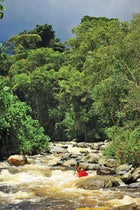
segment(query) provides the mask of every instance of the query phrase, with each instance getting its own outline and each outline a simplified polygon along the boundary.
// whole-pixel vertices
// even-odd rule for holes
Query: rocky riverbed
[[[53,166],[61,167],[66,168],[73,169],[77,162],[78,162],[82,165],[85,170],[94,172],[100,180],[104,181],[108,181],[101,186],[101,183],[99,183],[99,188],[102,187],[113,187],[115,184],[115,187],[126,187],[124,188],[139,190],[140,188],[140,167],[135,168],[131,165],[127,164],[121,164],[114,159],[113,158],[109,159],[108,159],[103,155],[103,151],[108,144],[109,144],[106,140],[105,142],[93,143],[83,143],[85,142],[80,143],[72,142],[68,144],[64,142],[58,143],[53,143],[50,150],[51,153],[54,154],[59,157],[59,159]],[[96,186],[93,186],[93,190],[94,188]]]
[[[51,210],[55,209],[72,210],[129,210],[140,210],[140,167],[135,168],[131,165],[127,164],[120,165],[115,159],[106,159],[103,154],[103,150],[108,144],[108,142],[89,143],[70,141],[72,142],[53,142],[50,146],[50,150],[47,154],[43,154],[36,156],[26,156],[27,160],[18,156],[13,156],[9,157],[8,161],[2,162],[0,165],[0,172],[1,170],[0,178],[1,182],[0,187],[0,209],[9,210],[7,209],[36,210],[43,210],[47,209]],[[76,177],[75,173],[75,166],[78,161],[89,174],[89,176],[81,178]],[[14,159],[16,163],[14,166]],[[16,166],[18,162],[19,166]]]

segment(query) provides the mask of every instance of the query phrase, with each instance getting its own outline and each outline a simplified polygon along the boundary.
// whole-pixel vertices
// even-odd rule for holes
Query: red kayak
[[[88,176],[88,173],[86,171],[82,170],[78,172],[77,173],[78,177],[81,177]]]

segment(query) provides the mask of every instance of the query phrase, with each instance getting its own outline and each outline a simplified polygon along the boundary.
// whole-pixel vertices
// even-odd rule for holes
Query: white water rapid
[[[16,210],[43,210],[47,209],[54,210],[60,209],[64,210],[89,209],[106,209],[111,210],[116,208],[120,206],[129,205],[140,205],[140,197],[133,192],[127,192],[116,190],[109,189],[91,190],[86,190],[76,187],[76,183],[80,180],[74,174],[74,169],[68,169],[68,170],[57,167],[51,167],[59,160],[59,156],[52,154],[47,155],[42,155],[27,157],[30,163],[26,165],[22,166],[11,166],[5,161],[0,163],[0,209],[9,210],[9,209]],[[89,171],[89,176],[95,176],[95,171]],[[77,149],[73,150],[74,154],[79,151]],[[84,181],[86,177],[84,178],[79,178]],[[71,145],[70,150],[72,151]]]

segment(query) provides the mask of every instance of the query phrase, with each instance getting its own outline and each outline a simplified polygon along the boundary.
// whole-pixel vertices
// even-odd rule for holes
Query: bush
[[[130,130],[125,128],[122,128],[115,126],[114,127],[107,129],[107,135],[111,140],[111,142],[109,146],[105,149],[104,154],[109,157],[112,156],[116,158],[120,163],[124,163],[133,164],[134,166],[138,166],[140,163],[140,150],[139,152],[140,146],[140,126],[137,126],[134,130]]]

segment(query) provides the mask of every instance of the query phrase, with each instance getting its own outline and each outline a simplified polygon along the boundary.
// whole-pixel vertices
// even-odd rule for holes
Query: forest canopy
[[[5,154],[7,150],[11,153],[18,152],[23,152],[36,153],[47,148],[49,141],[68,141],[76,138],[79,141],[91,142],[98,141],[103,141],[107,139],[111,141],[110,147],[105,151],[106,155],[113,156],[121,162],[129,162],[136,165],[139,164],[140,154],[139,150],[140,146],[140,64],[140,14],[138,13],[133,15],[132,20],[121,22],[117,19],[109,19],[105,17],[94,17],[84,16],[80,24],[72,29],[74,37],[69,39],[65,43],[61,43],[59,39],[55,37],[55,32],[50,24],[38,25],[31,31],[24,31],[14,36],[10,37],[1,50],[0,57],[1,61],[0,66],[0,89],[1,119],[0,138],[2,154]],[[19,146],[17,147],[17,141]]]

